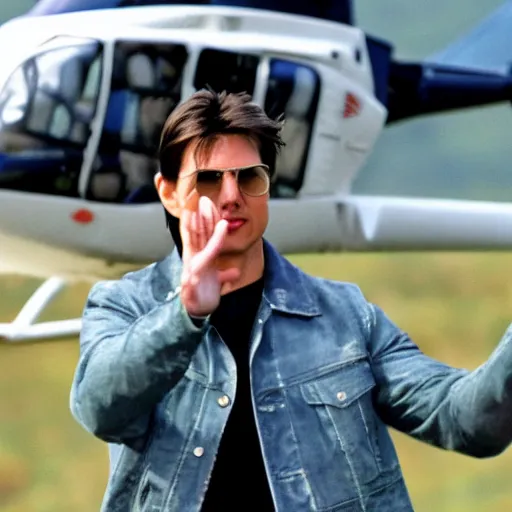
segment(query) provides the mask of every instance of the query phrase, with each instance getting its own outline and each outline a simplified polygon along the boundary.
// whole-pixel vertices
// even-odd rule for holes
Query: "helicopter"
[[[311,11],[287,12],[286,7],[258,8],[261,2],[203,2],[174,5],[165,1],[69,0],[56,4],[50,0],[41,0],[31,11],[0,26],[0,44],[9,48],[0,68],[0,263],[2,270],[46,279],[11,323],[0,324],[0,339],[12,342],[65,338],[80,333],[81,319],[37,323],[38,316],[69,282],[115,278],[166,256],[173,246],[153,182],[160,131],[170,111],[202,87],[247,93],[272,116],[284,114],[283,138],[286,144],[277,160],[269,207],[271,219],[265,236],[283,253],[303,252],[499,248],[512,248],[512,206],[506,203],[355,195],[350,190],[386,125],[424,115],[512,100],[512,78],[503,41],[512,23],[512,3],[508,2],[467,36],[433,58],[422,62],[399,62],[394,58],[392,45],[367,34],[354,24],[349,1],[331,16]]]

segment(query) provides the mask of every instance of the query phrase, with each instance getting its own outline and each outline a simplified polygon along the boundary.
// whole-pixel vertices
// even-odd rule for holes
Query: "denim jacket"
[[[512,330],[508,331],[490,359],[474,372],[453,368],[425,356],[403,331],[394,325],[379,308],[367,301],[356,286],[305,275],[265,242],[265,287],[251,337],[250,360],[253,405],[267,473],[277,512],[404,512],[413,510],[389,432],[388,425],[433,445],[479,457],[495,456],[506,448],[512,436]],[[181,262],[176,250],[167,258],[115,281],[100,282],[92,287],[84,312],[79,361],[71,391],[71,411],[78,422],[87,430],[110,445],[110,475],[102,507],[103,512],[186,512],[199,510],[235,393],[237,373],[233,358],[209,320],[198,326],[191,321],[179,298]]]

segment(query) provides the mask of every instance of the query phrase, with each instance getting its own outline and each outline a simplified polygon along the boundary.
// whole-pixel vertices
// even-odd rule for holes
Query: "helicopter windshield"
[[[90,124],[96,112],[102,68],[102,45],[96,41],[63,37],[52,40],[46,49],[23,62],[11,75],[0,93],[0,187],[30,192],[71,196],[78,196],[78,179],[83,160],[83,153],[90,135]]]

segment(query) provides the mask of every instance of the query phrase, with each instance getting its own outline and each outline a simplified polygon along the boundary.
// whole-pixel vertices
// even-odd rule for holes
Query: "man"
[[[319,511],[403,512],[413,510],[387,425],[432,444],[478,457],[495,456],[507,447],[512,437],[512,346],[509,332],[490,361],[474,372],[451,368],[425,356],[375,305],[368,303],[356,286],[310,277],[289,263],[263,237],[268,218],[269,184],[280,143],[280,123],[270,119],[247,96],[200,90],[171,113],[161,138],[160,167],[155,183],[178,247],[168,258],[116,281],[98,283],[91,291],[84,311],[80,358],[71,393],[71,408],[76,419],[90,432],[110,444],[111,470],[102,511]]]

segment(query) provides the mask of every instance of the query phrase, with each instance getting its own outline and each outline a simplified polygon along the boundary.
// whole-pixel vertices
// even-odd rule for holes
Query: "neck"
[[[222,286],[221,295],[223,295],[248,285],[258,280],[263,276],[264,266],[263,240],[260,240],[256,243],[248,250],[241,253],[233,253],[220,255],[217,260],[217,267],[221,270],[236,268],[239,272],[239,278],[233,281],[226,283]]]

